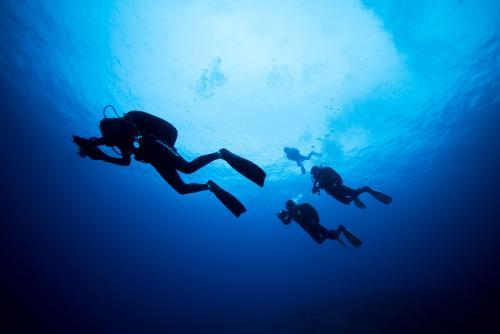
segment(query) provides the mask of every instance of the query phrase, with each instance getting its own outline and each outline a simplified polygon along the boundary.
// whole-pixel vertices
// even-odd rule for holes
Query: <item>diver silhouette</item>
[[[288,200],[285,205],[286,209],[282,209],[277,213],[277,217],[286,225],[290,224],[292,220],[298,223],[300,227],[308,233],[318,244],[322,244],[326,239],[336,240],[344,246],[346,245],[339,237],[342,233],[348,241],[355,247],[359,247],[362,243],[356,236],[346,229],[343,225],[339,225],[336,229],[329,230],[320,224],[320,219],[318,214],[314,207],[308,203],[298,204],[292,200]]]
[[[328,194],[342,203],[347,205],[354,202],[357,207],[364,210],[367,206],[359,199],[359,195],[363,193],[368,193],[377,200],[385,204],[388,204],[392,202],[392,197],[379,191],[373,189],[373,188],[366,186],[357,189],[353,189],[344,185],[341,176],[336,171],[329,167],[323,167],[313,166],[310,173],[312,178],[313,183],[312,192],[315,194],[319,194],[321,189],[325,190]]]
[[[285,147],[284,149],[287,159],[291,160],[296,162],[297,164],[301,169],[302,174],[303,174],[307,173],[303,165],[303,161],[310,160],[313,155],[320,156],[322,155],[311,151],[308,156],[304,156],[300,154],[299,150],[297,148],[289,147]]]
[[[177,152],[175,146],[177,135],[177,129],[167,121],[142,111],[130,111],[122,117],[102,119],[100,123],[100,131],[103,137],[86,139],[78,136],[73,136],[73,141],[78,147],[80,156],[124,166],[128,166],[131,162],[131,155],[134,155],[135,160],[151,164],[169,185],[180,194],[186,194],[209,190],[237,217],[247,210],[238,199],[220,187],[214,182],[210,180],[205,183],[185,183],[180,177],[178,172],[190,174],[218,159],[223,159],[238,172],[261,187],[264,185],[266,174],[262,169],[250,161],[236,155],[224,148],[216,152],[200,156],[189,163]],[[99,149],[100,144],[119,149],[120,158],[109,156]]]

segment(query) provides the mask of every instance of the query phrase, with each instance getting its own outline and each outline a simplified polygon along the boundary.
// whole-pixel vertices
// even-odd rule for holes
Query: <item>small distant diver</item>
[[[287,159],[291,160],[296,162],[297,164],[301,169],[302,174],[306,174],[306,171],[303,165],[303,161],[310,160],[313,155],[320,156],[322,155],[314,152],[310,152],[308,156],[304,156],[300,154],[299,150],[297,148],[289,147],[285,147],[284,149]]]
[[[321,225],[319,215],[313,206],[308,203],[298,204],[292,200],[288,200],[285,205],[286,209],[282,209],[277,213],[277,217],[286,225],[290,224],[292,220],[298,223],[300,227],[308,233],[318,244],[322,244],[326,240],[336,240],[344,246],[346,244],[339,238],[342,233],[352,246],[358,247],[362,244],[361,240],[349,231],[342,225],[338,225],[337,229],[328,229]]]
[[[180,195],[209,190],[237,217],[246,211],[244,205],[235,197],[220,187],[211,180],[203,184],[195,183],[185,183],[179,175],[179,171],[186,174],[190,174],[218,159],[223,159],[238,172],[261,187],[264,185],[266,174],[262,169],[252,162],[241,157],[224,148],[216,152],[200,156],[189,163],[176,151],[175,144],[178,134],[176,128],[168,122],[158,117],[142,111],[130,111],[122,117],[112,118],[107,118],[105,114],[105,106],[104,113],[105,118],[100,121],[100,130],[102,137],[88,139],[73,135],[73,141],[78,147],[80,156],[124,166],[130,165],[132,153],[135,160],[151,164],[169,185],[173,187]],[[113,157],[106,154],[97,146],[103,145],[113,148],[121,157]]]
[[[325,190],[329,195],[342,203],[347,205],[353,202],[359,209],[365,209],[366,205],[358,198],[363,193],[368,193],[377,200],[387,205],[392,202],[392,197],[379,191],[367,186],[357,189],[353,189],[344,185],[341,177],[335,170],[330,167],[325,167],[313,166],[310,171],[313,183],[312,190],[313,194],[319,194],[321,189]]]

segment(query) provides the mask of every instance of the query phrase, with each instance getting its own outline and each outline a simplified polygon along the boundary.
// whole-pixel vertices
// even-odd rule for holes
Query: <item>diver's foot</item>
[[[338,239],[343,230],[342,230],[339,225],[339,228],[338,226],[337,230],[333,229],[330,230],[332,240],[333,239]]]
[[[361,209],[366,209],[366,205],[360,200],[358,199],[360,198],[354,198],[353,201],[356,206],[357,207]]]
[[[213,192],[213,190],[216,186],[214,182],[211,180],[209,180],[206,184],[207,186],[209,191]]]
[[[221,149],[217,152],[219,156],[220,159],[224,159],[231,153],[228,149],[224,148]]]

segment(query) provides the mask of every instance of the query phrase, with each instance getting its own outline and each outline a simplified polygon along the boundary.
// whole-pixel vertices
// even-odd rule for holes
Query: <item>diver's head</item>
[[[288,211],[293,211],[296,207],[297,205],[293,200],[289,199],[291,200],[287,200],[285,206]]]
[[[110,146],[116,146],[128,143],[133,142],[136,132],[134,126],[129,122],[121,118],[106,118],[101,120],[100,125],[100,129],[105,145]]]
[[[284,150],[284,152],[288,154],[291,150],[291,148],[289,147],[285,147]]]

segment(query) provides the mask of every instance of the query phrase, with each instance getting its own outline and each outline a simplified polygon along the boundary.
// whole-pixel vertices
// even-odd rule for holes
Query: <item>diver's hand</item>
[[[320,194],[320,190],[318,186],[313,186],[312,191],[313,194],[317,194],[318,196]]]
[[[105,154],[98,148],[94,146],[95,138],[92,138],[88,139],[74,135],[73,137],[73,141],[78,147],[78,153],[82,158],[87,156],[92,159],[95,160],[101,160],[105,158]]]
[[[90,142],[88,139],[74,135],[73,134],[72,140],[73,138],[73,142],[78,146],[78,155],[83,158],[87,156],[87,147],[89,147]]]
[[[74,143],[79,146],[88,146],[90,142],[90,140],[79,136],[73,135],[73,137],[72,138]]]
[[[289,218],[289,214],[287,210],[283,209],[276,214],[278,218],[283,224],[288,225],[290,222]]]
[[[97,146],[101,144],[102,140],[101,138],[94,137],[90,137],[92,138],[89,138],[89,143],[92,145]]]

